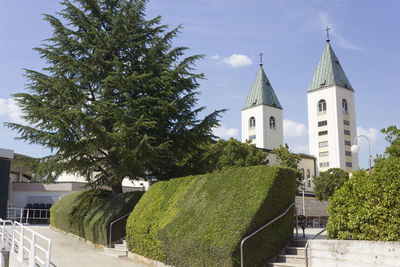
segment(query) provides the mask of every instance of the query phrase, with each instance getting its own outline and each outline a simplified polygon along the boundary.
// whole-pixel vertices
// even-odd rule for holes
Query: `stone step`
[[[305,265],[305,263],[300,264],[292,263],[276,262],[271,262],[273,263],[268,263],[267,266],[270,267],[304,267]]]
[[[127,245],[122,243],[123,244],[114,244],[114,248],[117,249],[123,250],[121,249],[127,250]]]
[[[292,263],[299,264],[305,264],[305,258],[304,256],[294,255],[279,255],[278,258],[278,262]]]
[[[129,254],[128,253],[126,249],[110,248],[105,248],[104,251],[104,253],[109,255],[121,257],[125,257]]]
[[[305,248],[303,247],[295,247],[289,246],[284,249],[282,254],[289,255],[295,255],[304,256],[305,254]]]
[[[302,247],[304,248],[307,242],[307,240],[292,240],[291,242],[291,246],[294,247]]]

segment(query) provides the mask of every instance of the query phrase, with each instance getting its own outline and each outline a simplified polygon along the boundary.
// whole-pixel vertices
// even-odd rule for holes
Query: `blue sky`
[[[201,81],[199,105],[207,107],[206,112],[224,108],[229,109],[222,118],[222,127],[216,130],[217,134],[225,138],[232,136],[240,140],[241,134],[240,112],[258,69],[259,53],[263,53],[264,69],[284,109],[284,139],[295,152],[308,152],[307,102],[306,93],[325,46],[325,33],[323,29],[328,25],[331,29],[331,44],[355,91],[356,117],[359,132],[370,137],[372,154],[382,153],[386,144],[379,130],[390,125],[400,126],[400,90],[399,86],[400,70],[399,30],[400,26],[400,1],[394,0],[381,1],[367,0],[353,1],[313,0],[307,1],[285,0],[263,1],[247,0],[153,0],[148,3],[147,12],[149,18],[158,15],[162,15],[162,22],[173,27],[182,24],[181,34],[174,41],[175,46],[186,46],[190,48],[187,55],[202,54],[206,57],[196,64],[197,71],[205,74],[206,80]],[[24,68],[39,70],[46,65],[32,48],[39,46],[43,40],[51,36],[51,28],[42,18],[44,13],[53,14],[60,9],[59,2],[52,0],[28,1],[12,1],[0,0],[0,93],[0,122],[19,121],[19,111],[10,95],[25,90]],[[12,149],[16,152],[32,156],[45,156],[48,152],[40,147],[14,140],[16,134],[0,125],[0,147]],[[366,142],[361,140],[360,165],[367,168]]]

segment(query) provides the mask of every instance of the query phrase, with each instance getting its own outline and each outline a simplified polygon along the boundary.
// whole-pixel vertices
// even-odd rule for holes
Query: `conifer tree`
[[[40,48],[35,48],[48,65],[42,71],[26,70],[28,93],[19,93],[14,95],[23,112],[27,125],[8,123],[8,127],[17,131],[20,139],[52,149],[52,155],[32,160],[33,173],[51,182],[63,172],[73,173],[84,176],[92,186],[106,185],[112,188],[114,195],[122,192],[122,180],[126,177],[133,179],[151,177],[166,179],[172,177],[178,168],[186,168],[182,161],[187,153],[193,153],[203,144],[213,139],[212,128],[218,125],[218,116],[224,111],[215,111],[201,120],[197,117],[204,107],[197,108],[198,80],[204,76],[194,72],[193,63],[202,57],[198,55],[185,57],[186,47],[173,47],[172,40],[178,34],[180,27],[170,30],[160,22],[160,16],[146,21],[145,14],[146,0],[66,0],[62,2],[64,9],[55,16],[45,15],[53,30],[53,34]]]

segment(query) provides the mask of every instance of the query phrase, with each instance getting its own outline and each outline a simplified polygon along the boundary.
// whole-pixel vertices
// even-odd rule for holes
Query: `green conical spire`
[[[276,95],[262,67],[262,64],[260,64],[260,67],[252,86],[248,95],[245,102],[243,109],[259,105],[265,105],[282,109],[282,108]]]
[[[318,65],[317,69],[314,74],[313,79],[308,90],[310,91],[324,87],[328,86],[337,85],[348,89],[354,91],[340,64],[338,59],[329,43],[328,38],[327,44],[321,59]]]

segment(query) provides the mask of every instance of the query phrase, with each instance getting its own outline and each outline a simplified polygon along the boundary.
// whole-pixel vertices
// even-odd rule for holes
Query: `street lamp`
[[[351,147],[351,152],[357,154],[359,153],[360,149],[359,145],[358,147],[358,142],[357,142],[359,137],[362,137],[366,139],[368,143],[368,155],[369,167],[369,171],[371,171],[371,161],[370,146],[370,142],[368,137],[364,135],[359,135],[355,137],[353,144]]]
[[[305,201],[304,196],[305,198],[305,194],[306,180],[304,175],[303,178],[304,176],[303,181],[302,196],[303,212],[303,216],[306,216],[305,211]],[[310,178],[307,178],[307,181],[311,180],[311,176]]]

